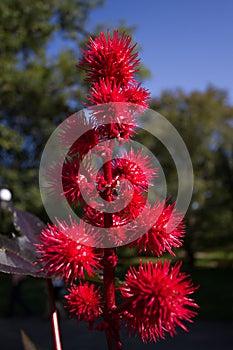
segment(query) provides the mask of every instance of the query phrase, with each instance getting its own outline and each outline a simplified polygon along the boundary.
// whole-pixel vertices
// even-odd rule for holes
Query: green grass
[[[196,266],[203,267],[233,267],[233,251],[229,251],[225,250],[224,251],[212,250],[213,251],[205,252],[198,252],[196,253],[196,257],[197,261],[196,262]]]
[[[197,258],[196,267],[191,269],[184,263],[182,270],[190,274],[194,284],[200,286],[194,295],[194,299],[200,306],[198,318],[203,320],[216,321],[228,321],[233,320],[233,313],[232,309],[233,303],[233,282],[232,253],[219,252],[218,250],[210,252],[201,252],[197,253]],[[22,296],[24,300],[28,305],[31,311],[35,315],[45,316],[47,307],[46,285],[45,280],[29,277],[22,283]],[[4,274],[0,274],[0,316],[4,316],[7,314],[10,297],[11,287],[11,280],[10,275]],[[140,258],[145,262],[148,258],[144,257],[136,257],[133,251],[124,251],[120,260],[121,264],[117,266],[117,275],[122,281],[130,265],[138,265]],[[18,305],[15,309],[15,314],[21,316],[25,314],[24,310]],[[153,258],[148,259],[155,261],[158,259]]]

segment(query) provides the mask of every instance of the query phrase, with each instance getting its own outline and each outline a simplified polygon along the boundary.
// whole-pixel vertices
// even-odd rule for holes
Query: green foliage
[[[34,1],[2,0],[0,4],[0,62],[2,69],[0,77],[0,132],[1,136],[0,151],[0,186],[6,185],[12,190],[14,203],[20,208],[34,213],[47,220],[46,216],[42,209],[42,205],[39,192],[38,175],[38,168],[42,152],[46,142],[54,128],[68,115],[82,108],[87,96],[87,85],[84,81],[83,72],[75,67],[81,48],[85,45],[88,34],[85,28],[90,11],[97,6],[101,6],[104,0],[64,0]],[[129,32],[134,29],[122,24],[122,30]],[[141,76],[148,76],[148,70],[143,66]]]
[[[38,183],[38,167],[43,148],[52,130],[68,114],[80,108],[85,98],[86,90],[81,73],[75,69],[79,52],[80,45],[86,35],[85,26],[89,13],[93,8],[102,4],[101,0],[88,1],[84,0],[52,0],[46,1],[42,0],[34,1],[2,0],[0,4],[0,63],[2,68],[0,78],[0,132],[1,136],[0,151],[0,185],[7,185],[13,192],[15,204],[23,209],[30,209],[33,213],[41,214],[42,206],[39,194]]]
[[[22,144],[22,138],[18,132],[10,128],[0,124],[0,133],[1,137],[0,142],[0,146],[7,151],[11,150],[12,149],[18,151],[20,151]]]
[[[232,196],[233,198],[233,166],[232,127],[233,107],[229,105],[226,92],[214,88],[209,86],[204,93],[196,91],[186,95],[181,89],[174,92],[165,91],[157,101],[152,101],[151,107],[158,111],[170,121],[176,128],[185,142],[190,153],[193,165],[195,178],[193,198],[186,220],[189,235],[188,235],[185,243],[188,249],[191,245],[193,249],[210,249],[214,246],[227,246],[232,237],[233,231]],[[176,194],[177,176],[175,167],[171,159],[164,148],[153,140],[147,137],[146,142],[152,145],[152,149],[161,162],[164,169],[166,169],[166,175],[169,184],[168,188],[171,196],[175,198]]]
[[[54,127],[69,114],[81,108],[86,98],[87,87],[83,81],[83,73],[75,68],[80,48],[84,45],[87,38],[86,27],[89,12],[95,7],[102,4],[101,0],[90,1],[80,0],[41,0],[35,1],[1,0],[0,5],[0,61],[1,65],[0,86],[0,185],[7,185],[12,190],[14,203],[20,208],[35,213],[46,220],[39,193],[38,178],[38,168],[41,155],[45,144]],[[165,91],[157,101],[152,100],[151,107],[167,117],[177,129],[183,138],[190,152],[194,168],[195,182],[193,201],[187,217],[188,235],[186,247],[190,245],[196,249],[205,248],[220,244],[227,245],[232,232],[233,163],[232,128],[233,107],[227,102],[227,94],[223,91],[210,87],[203,93],[196,91],[186,95],[181,89],[173,92]],[[160,143],[147,135],[142,142],[153,150],[166,172],[169,194],[175,198],[177,179],[176,170],[169,155]],[[131,32],[136,28],[128,28],[123,21],[121,30]],[[140,78],[148,76],[148,71],[142,67]],[[103,26],[96,31],[102,30]]]

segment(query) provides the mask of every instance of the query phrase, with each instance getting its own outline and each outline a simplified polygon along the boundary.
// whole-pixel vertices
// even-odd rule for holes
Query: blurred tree
[[[103,4],[102,0],[87,1],[83,0],[39,0],[35,1],[1,0],[0,5],[0,59],[1,63],[0,86],[0,133],[1,137],[0,148],[0,185],[7,184],[13,192],[14,200],[21,208],[29,209],[39,215],[41,208],[41,204],[38,187],[38,166],[43,146],[55,125],[68,114],[80,108],[85,96],[82,73],[75,69],[80,44],[87,35],[85,27],[89,12],[94,8]]]
[[[188,253],[190,262],[193,263],[193,250],[202,249],[210,249],[217,246],[226,247],[232,239],[233,229],[233,213],[232,209],[233,187],[233,147],[232,138],[233,116],[233,107],[228,102],[228,98],[227,93],[223,91],[210,86],[203,93],[197,91],[187,94],[180,90],[172,92],[167,91],[163,92],[158,100],[152,100],[151,107],[163,115],[173,124],[180,134],[185,142],[190,153],[193,165],[195,179],[193,196],[191,205],[188,211],[186,219],[188,234],[185,240],[185,246]],[[175,200],[176,194],[177,176],[175,167],[170,157],[162,145],[151,138],[147,135],[145,141],[159,159],[166,172],[169,193]]]
[[[0,179],[0,185],[8,185],[13,192],[14,203],[21,208],[41,216],[42,206],[39,192],[38,179],[38,167],[43,148],[49,136],[56,126],[68,115],[82,108],[86,99],[87,85],[83,80],[83,71],[74,69],[81,49],[85,45],[88,35],[86,26],[89,13],[95,8],[102,5],[105,0],[39,0],[35,1],[1,0],[0,5],[0,62],[1,66],[0,85]],[[127,27],[123,22],[119,24],[121,30],[132,33],[134,27]],[[141,76],[148,77],[150,72],[143,66]],[[103,29],[103,24],[96,27],[96,34]]]

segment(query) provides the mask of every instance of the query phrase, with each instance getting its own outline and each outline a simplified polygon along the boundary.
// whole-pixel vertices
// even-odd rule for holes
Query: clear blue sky
[[[134,38],[142,48],[140,55],[142,62],[151,70],[152,78],[144,83],[144,86],[150,90],[153,96],[157,96],[164,89],[173,89],[179,86],[188,92],[195,89],[203,91],[209,83],[219,88],[228,89],[231,103],[233,103],[233,0],[146,0],[142,1],[132,0],[106,0],[105,6],[92,11],[89,22],[89,30],[93,29],[96,24],[106,23],[106,29],[117,27],[119,20],[124,19],[127,25],[137,25]]]

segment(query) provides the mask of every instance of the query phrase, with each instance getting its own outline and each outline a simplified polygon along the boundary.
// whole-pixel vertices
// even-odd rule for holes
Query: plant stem
[[[58,318],[58,313],[55,305],[54,290],[51,279],[47,279],[47,285],[49,301],[50,311],[50,320],[52,329],[53,341],[54,346],[54,350],[62,350],[62,347],[60,335],[60,330]]]
[[[115,301],[115,267],[117,259],[116,248],[104,248],[103,267],[104,291],[104,312],[103,316],[107,326],[105,332],[108,346],[108,350],[119,350],[122,348],[121,345],[119,328],[119,321],[117,318],[113,318],[114,314],[112,313],[116,306]],[[112,181],[112,168],[111,161],[104,164],[104,173],[105,179],[108,185],[111,185]],[[104,224],[105,228],[112,227],[113,222],[112,218],[112,214],[108,213],[104,213]],[[112,200],[112,195],[110,189],[107,188],[105,198],[108,202]]]
[[[118,320],[112,318],[113,314],[112,312],[115,308],[115,287],[114,283],[115,271],[115,267],[110,263],[115,255],[115,248],[105,248],[104,255],[104,268],[103,272],[104,284],[104,320],[108,326],[107,325],[106,332],[106,337],[108,345],[108,350],[116,350],[120,349],[119,343]]]

